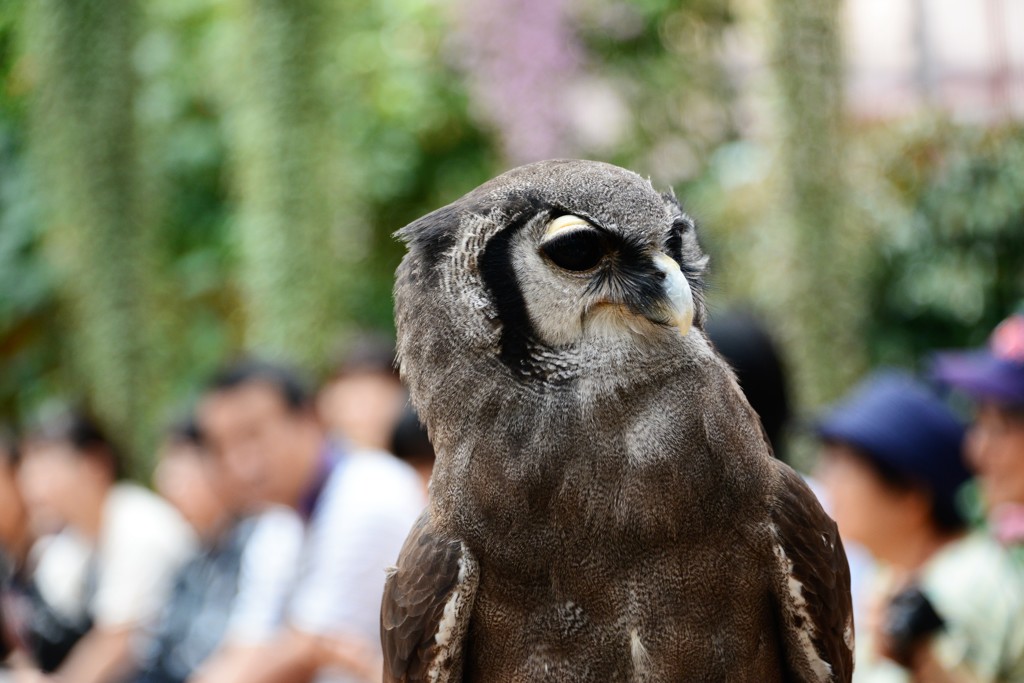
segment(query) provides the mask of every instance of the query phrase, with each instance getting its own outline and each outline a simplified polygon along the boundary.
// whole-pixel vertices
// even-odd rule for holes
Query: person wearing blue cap
[[[854,682],[867,683],[914,681],[934,683],[1024,680],[1024,665],[1010,644],[1024,639],[1019,617],[1024,613],[1024,592],[1001,548],[985,535],[968,533],[966,519],[957,503],[957,492],[971,477],[961,456],[966,427],[931,391],[906,374],[884,371],[869,376],[815,425],[823,445],[819,477],[830,499],[832,513],[844,537],[863,544],[880,564],[861,623],[857,627],[857,655]]]
[[[935,360],[933,371],[937,379],[972,396],[977,402],[976,416],[969,430],[966,451],[969,465],[975,472],[991,530],[999,541],[1011,549],[1024,565],[1024,312],[1010,317],[995,329],[986,348],[974,351],[938,354]]]

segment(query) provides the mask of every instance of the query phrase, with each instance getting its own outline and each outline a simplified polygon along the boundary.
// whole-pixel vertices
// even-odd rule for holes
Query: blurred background
[[[793,379],[797,414],[807,414],[840,395],[870,366],[885,363],[913,368],[928,350],[979,344],[1024,295],[1024,0],[731,0],[384,0],[340,3],[327,0],[1,0],[0,22],[0,422],[19,423],[53,397],[82,396],[113,432],[124,435],[137,476],[149,472],[157,429],[213,369],[246,349],[291,361],[322,378],[358,332],[393,333],[390,288],[402,250],[391,233],[513,165],[555,156],[592,157],[628,167],[677,193],[703,226],[702,241],[712,256],[712,312],[741,307],[755,312],[777,336]]]

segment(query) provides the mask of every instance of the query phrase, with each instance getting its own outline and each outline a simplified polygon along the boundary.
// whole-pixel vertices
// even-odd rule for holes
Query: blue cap
[[[967,352],[937,354],[934,360],[933,373],[937,379],[949,385],[962,390],[975,398],[992,400],[1009,406],[1024,406],[1024,313],[1012,316],[999,325],[992,334],[988,347]]]
[[[833,407],[817,424],[817,434],[823,439],[848,444],[870,458],[922,485],[932,494],[936,506],[955,510],[955,492],[971,477],[961,456],[966,427],[949,408],[925,387],[906,374],[893,371],[881,371],[871,375],[860,384],[841,402]]]

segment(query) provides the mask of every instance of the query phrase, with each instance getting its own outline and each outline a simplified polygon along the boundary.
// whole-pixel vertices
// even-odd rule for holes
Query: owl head
[[[410,249],[399,269],[395,292],[400,357],[437,363],[453,352],[484,354],[518,375],[554,383],[578,374],[582,365],[595,362],[615,349],[639,353],[646,349],[683,348],[703,323],[702,275],[707,261],[697,242],[694,221],[684,213],[672,194],[661,194],[637,174],[605,163],[577,160],[553,160],[526,165],[503,174],[452,203],[408,225],[398,233]]]

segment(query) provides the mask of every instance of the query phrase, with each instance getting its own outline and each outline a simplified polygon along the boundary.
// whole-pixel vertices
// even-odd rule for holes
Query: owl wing
[[[781,639],[790,674],[789,681],[848,682],[852,677],[854,640],[849,568],[836,525],[826,514],[803,479],[790,468],[779,463],[781,486],[776,495],[771,528],[774,538],[773,548],[780,571],[774,589],[780,613]]]
[[[439,533],[434,529],[428,509],[421,515],[408,536],[398,558],[397,566],[389,571],[385,586],[381,611],[381,635],[384,657],[384,683],[410,683],[429,680],[433,683],[461,683],[462,650],[478,579],[477,563],[462,542]]]

